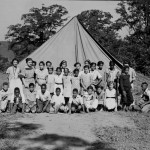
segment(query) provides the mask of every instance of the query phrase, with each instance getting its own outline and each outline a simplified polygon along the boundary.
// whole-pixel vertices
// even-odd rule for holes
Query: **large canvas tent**
[[[59,31],[36,50],[28,56],[38,63],[41,61],[45,62],[49,60],[53,63],[54,68],[58,67],[60,63],[62,60],[66,60],[68,63],[68,68],[73,69],[74,63],[76,62],[80,62],[83,66],[85,59],[89,59],[94,62],[103,61],[104,63],[104,67],[107,68],[109,67],[109,61],[112,60],[116,63],[116,66],[119,70],[121,66],[121,63],[117,60],[106,50],[93,39],[92,37],[82,25],[78,20],[77,17],[74,17],[65,25]],[[25,66],[25,60],[21,61],[19,65],[21,68]]]

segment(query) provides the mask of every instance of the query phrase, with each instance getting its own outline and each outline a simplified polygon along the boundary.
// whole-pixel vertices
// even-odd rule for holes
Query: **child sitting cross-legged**
[[[96,94],[95,96],[94,90],[92,86],[89,86],[87,89],[87,93],[85,93],[85,95],[83,97],[85,107],[87,111],[87,113],[91,110],[92,111],[96,111],[98,104],[98,100],[96,98]]]
[[[11,113],[21,112],[24,113],[25,107],[25,98],[23,94],[21,94],[20,90],[17,86],[14,90],[14,93],[12,94],[10,104],[11,102],[10,106],[11,104]]]
[[[72,113],[76,112],[80,113],[80,112],[82,109],[84,113],[85,111],[83,102],[83,98],[79,95],[78,94],[78,89],[73,89],[73,94],[69,101],[69,113],[70,115],[72,111]]]
[[[65,112],[65,109],[66,111],[64,104],[65,106],[65,101],[64,97],[61,93],[61,89],[58,87],[57,86],[55,93],[57,94],[53,95],[51,103],[52,107],[53,108],[55,113],[58,113],[60,111],[61,112]]]
[[[117,94],[115,89],[114,88],[114,83],[115,82],[112,81],[108,82],[108,89],[106,89],[105,96],[104,104],[106,108],[107,111],[115,111],[113,110],[117,111],[117,108],[116,95]]]
[[[98,105],[97,110],[99,111],[103,111],[104,109],[104,102],[105,96],[104,87],[102,86],[98,86],[96,89],[96,97],[98,100]]]
[[[50,105],[51,97],[49,91],[47,91],[47,89],[46,84],[42,84],[41,87],[41,89],[37,91],[36,99],[37,107],[37,111],[36,112],[38,113],[45,112],[49,113],[50,111]]]
[[[30,112],[35,113],[36,111],[36,96],[35,87],[34,83],[30,83],[29,85],[29,89],[26,89],[25,94],[26,104],[25,108],[25,112],[28,113]]]

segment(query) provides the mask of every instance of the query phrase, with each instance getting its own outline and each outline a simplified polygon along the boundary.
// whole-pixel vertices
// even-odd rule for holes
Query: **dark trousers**
[[[44,101],[44,102],[39,99],[37,99],[37,113],[39,113],[43,112],[43,108],[44,108],[47,102],[48,101]],[[45,112],[49,113],[50,111],[50,101],[45,110]]]
[[[130,88],[126,88],[125,87],[126,97],[122,94],[122,105],[125,106],[130,106],[132,104],[134,100],[133,101],[133,96]]]

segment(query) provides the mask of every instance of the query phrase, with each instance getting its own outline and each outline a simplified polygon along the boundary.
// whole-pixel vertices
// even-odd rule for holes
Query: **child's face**
[[[101,64],[97,67],[99,67],[99,69],[103,69],[103,64]]]
[[[66,68],[67,67],[67,63],[65,62],[62,64],[62,68]]]
[[[20,91],[19,90],[15,90],[15,96],[18,97],[19,97],[20,93]]]
[[[90,96],[93,92],[93,90],[92,89],[88,89],[88,93]]]
[[[111,71],[112,70],[114,69],[114,65],[111,64],[110,67]]]
[[[89,69],[88,68],[84,68],[84,73],[87,73],[85,74],[89,73]]]
[[[65,69],[64,71],[64,75],[67,76],[68,76],[68,72],[69,74],[68,69]]]
[[[101,87],[100,89],[99,87],[97,90],[97,93],[101,93],[102,91]]]
[[[78,94],[78,92],[77,91],[73,91],[73,97],[76,98]]]
[[[61,92],[60,89],[57,89],[56,91],[56,95],[59,96]]]
[[[109,89],[112,90],[114,86],[112,82],[109,86]]]
[[[41,86],[41,92],[44,93],[46,92],[46,86]]]
[[[33,92],[34,90],[34,86],[30,86],[29,88],[30,92]]]
[[[125,74],[128,74],[129,72],[129,68],[126,68],[125,70]]]
[[[49,74],[53,74],[53,69],[49,69],[48,72]]]
[[[47,63],[46,65],[47,69],[51,68],[52,63],[51,65],[51,63]]]
[[[27,62],[27,65],[30,67],[32,67],[32,60],[31,60]]]
[[[79,73],[79,71],[75,71],[74,76],[77,77],[78,77]]]
[[[96,68],[96,65],[94,63],[91,67],[91,69],[93,72]]]
[[[6,92],[8,89],[8,85],[3,85],[3,88]]]
[[[60,75],[61,74],[61,70],[59,68],[56,72],[57,75]]]
[[[40,70],[43,70],[44,68],[44,66],[41,62],[39,65]]]
[[[147,89],[147,85],[145,84],[144,83],[141,87],[143,92],[144,91]]]
[[[18,61],[16,60],[13,61],[13,66],[16,67],[17,67],[18,63]]]
[[[32,66],[35,68],[36,67],[36,63],[34,62],[32,62]]]
[[[80,70],[81,67],[79,63],[78,65],[77,63],[76,68]]]
[[[85,60],[84,65],[88,65],[89,66],[90,65],[88,61],[86,61]]]

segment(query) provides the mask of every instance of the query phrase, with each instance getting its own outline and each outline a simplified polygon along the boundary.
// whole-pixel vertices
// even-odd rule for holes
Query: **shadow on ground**
[[[53,146],[52,150],[70,150],[72,146],[72,148],[76,148],[83,149],[81,148],[88,150],[116,150],[112,148],[110,148],[109,144],[105,143],[103,143],[99,141],[92,143],[90,143],[82,139],[77,137],[63,136],[55,134],[44,134],[40,136],[39,137],[27,139],[31,142],[35,143],[36,142],[41,144],[39,145],[46,145]],[[47,150],[45,149],[41,146],[41,147],[28,148],[25,150]]]

